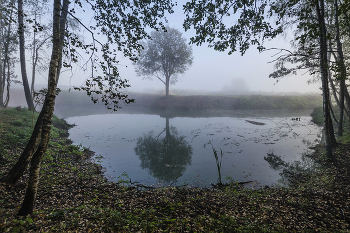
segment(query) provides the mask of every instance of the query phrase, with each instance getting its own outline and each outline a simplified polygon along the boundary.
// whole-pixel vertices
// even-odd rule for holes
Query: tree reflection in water
[[[303,180],[305,180],[310,173],[316,171],[319,165],[312,159],[306,155],[304,154],[302,155],[301,160],[299,160],[291,162],[285,162],[281,157],[281,156],[276,155],[272,152],[268,152],[266,157],[264,155],[264,160],[268,162],[271,168],[275,170],[279,170],[281,178],[280,183],[287,185],[293,185],[293,183]]]
[[[154,137],[154,131],[151,131],[142,137],[138,138],[136,147],[134,148],[136,155],[141,159],[141,169],[148,169],[151,174],[160,181],[163,182],[169,183],[182,176],[185,171],[187,166],[191,164],[192,154],[192,147],[185,140],[185,136],[178,136],[178,133],[175,127],[169,127],[169,118],[166,118],[166,128],[158,135]],[[163,139],[161,136],[165,131],[165,136]]]

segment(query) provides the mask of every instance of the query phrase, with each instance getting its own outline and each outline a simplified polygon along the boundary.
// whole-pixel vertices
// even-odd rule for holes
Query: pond
[[[182,185],[201,187],[209,187],[218,182],[221,176],[222,183],[232,179],[238,182],[253,181],[260,185],[279,185],[281,178],[280,172],[271,162],[271,155],[276,156],[286,162],[300,161],[303,154],[312,152],[309,148],[319,142],[321,133],[321,128],[311,122],[310,111],[296,113],[266,112],[233,111],[222,114],[206,114],[166,113],[150,114],[139,113],[135,114],[127,113],[108,114],[70,117],[65,120],[70,124],[76,124],[69,132],[74,144],[87,147],[104,158],[97,159],[105,169],[105,176],[113,182],[127,177],[133,182],[139,182],[144,185],[159,187],[169,185],[177,186]]]

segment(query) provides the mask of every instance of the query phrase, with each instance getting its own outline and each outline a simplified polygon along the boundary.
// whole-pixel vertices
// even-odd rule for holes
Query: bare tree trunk
[[[34,92],[35,76],[36,72],[35,71],[37,62],[36,49],[36,31],[34,30],[33,34],[32,57],[32,76],[30,92],[31,92],[32,99],[34,99]],[[36,11],[35,14],[35,21],[36,19]]]
[[[3,84],[2,67],[2,63],[0,62],[0,107],[3,107],[3,99],[4,89]],[[1,62],[2,56],[2,48],[4,39],[3,36],[3,21],[1,17],[0,18],[0,60]],[[0,0],[0,6],[2,6],[2,1]]]
[[[347,88],[345,85],[344,92],[345,98],[347,106],[348,111],[350,111],[350,96]],[[350,38],[350,18],[347,12],[343,13],[342,15],[346,21],[347,27],[348,25],[348,29],[347,31]],[[347,113],[349,119],[350,121],[350,113]]]
[[[58,76],[58,72],[60,65],[60,58],[62,55],[62,43],[60,35],[60,26],[64,26],[66,22],[66,19],[60,22],[60,18],[68,16],[65,13],[60,16],[61,8],[61,0],[54,0],[53,27],[53,45],[51,58],[49,71],[49,75],[48,92],[45,98],[45,103],[42,112],[44,112],[44,116],[43,120],[42,129],[41,141],[38,150],[35,152],[31,161],[30,175],[26,195],[21,208],[17,214],[23,216],[28,214],[32,214],[36,197],[39,178],[40,172],[40,165],[43,157],[47,149],[49,141],[52,119],[54,109]],[[68,9],[69,0],[63,0],[63,9]]]
[[[324,4],[324,0],[318,0],[316,5],[319,24],[318,26],[319,28],[320,50],[320,67],[322,83],[323,101],[324,129],[325,147],[327,155],[331,159],[333,155],[332,149],[336,142],[334,134],[333,124],[331,119],[329,105],[330,105],[329,98],[328,74],[327,69],[328,69],[327,64],[327,37],[325,23]]]
[[[350,121],[350,112],[349,114],[350,108],[350,97],[347,87],[345,87],[344,92],[344,96],[346,101],[345,101],[347,106],[347,110],[345,107],[345,112],[346,112],[349,119]]]
[[[52,37],[50,36],[45,39],[36,47],[35,43],[33,43],[34,45],[32,46],[36,48],[35,49],[33,52],[34,53],[32,61],[32,75],[31,92],[32,98],[34,97],[35,87],[36,69],[39,55],[39,51],[41,47],[45,44],[48,39]]]
[[[170,78],[169,76],[166,76],[166,84],[165,82],[166,88],[166,96],[169,96],[169,92]]]
[[[57,83],[58,83],[62,66],[62,57],[63,45],[66,34],[66,23],[68,12],[69,0],[63,0],[63,5],[61,13],[60,24],[60,49],[59,54],[61,55],[59,58],[58,62],[57,77]]]
[[[9,68],[9,49],[10,43],[11,37],[10,39],[11,33],[11,22],[8,23],[7,27],[7,31],[4,31],[4,27],[2,19],[0,19],[1,20],[0,24],[1,30],[3,30],[2,38],[1,37],[2,42],[0,42],[0,61],[2,57],[4,62],[0,64],[0,106],[5,107],[8,105],[9,97],[9,92],[10,78],[8,75],[6,79],[6,72]],[[4,101],[5,86],[7,86],[7,96],[5,100]],[[10,19],[12,16],[13,10],[11,10],[10,15]],[[3,58],[1,55],[2,51],[3,53]],[[5,32],[7,33],[5,37]],[[1,6],[1,2],[0,0],[0,4]],[[9,71],[7,74],[9,75]]]
[[[7,79],[6,84],[7,82],[6,98],[4,102],[4,107],[7,107],[9,103],[10,97],[10,82],[11,84],[10,79],[10,64],[8,60],[7,67],[8,65],[7,70]]]
[[[7,99],[3,100],[3,94],[1,95],[2,97],[2,102],[1,102],[4,107],[7,107],[9,100],[10,81],[10,72],[9,49],[10,43],[11,27],[11,23],[9,23],[8,26],[6,40],[4,46],[4,59],[2,67],[3,86],[2,87],[3,92],[4,94],[5,86],[5,82],[6,82],[7,90],[6,98]],[[8,72],[7,73],[7,79],[6,76],[6,67]],[[12,15],[12,10],[10,16],[11,17]]]
[[[342,44],[340,40],[339,24],[338,17],[339,13],[338,6],[338,1],[334,0],[335,14],[336,37],[336,39],[338,56],[337,63],[340,67],[340,101],[339,99],[340,114],[338,128],[338,135],[342,137],[343,129],[344,107],[344,102],[345,88],[346,70],[345,66],[344,59]]]
[[[34,105],[32,97],[30,93],[26,69],[25,51],[24,44],[24,19],[23,4],[23,0],[18,0],[18,13],[19,33],[19,38],[20,58],[21,68],[22,80],[24,88],[25,96],[27,103],[29,109],[34,109]]]
[[[326,70],[328,71],[328,75],[329,83],[331,87],[333,95],[334,98],[338,106],[340,105],[339,100],[337,94],[336,88],[332,79],[332,74],[330,70],[331,69]],[[330,61],[332,53],[334,57],[336,60],[336,54],[334,52],[329,52],[327,56],[328,68],[330,65]],[[327,48],[331,51],[332,51],[331,41],[329,39],[329,48]]]
[[[332,104],[329,105],[331,115],[333,120],[336,124],[337,126],[339,123],[334,113],[333,109]],[[331,103],[331,98],[330,97],[330,101]]]

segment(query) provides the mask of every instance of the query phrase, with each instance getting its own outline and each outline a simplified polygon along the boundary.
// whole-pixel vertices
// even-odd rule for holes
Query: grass
[[[56,118],[54,126],[49,150],[43,161],[38,193],[34,214],[23,217],[16,216],[25,192],[27,177],[27,173],[15,186],[0,185],[0,232],[316,232],[349,232],[350,204],[349,194],[350,166],[350,145],[342,144],[337,150],[334,161],[330,164],[324,156],[321,149],[311,156],[320,162],[319,169],[302,175],[300,169],[297,176],[290,176],[294,181],[289,188],[267,188],[256,190],[248,189],[231,181],[230,185],[215,189],[207,189],[176,187],[156,189],[125,186],[126,175],[120,178],[120,184],[108,182],[102,175],[100,166],[85,159],[91,155],[86,148],[71,145],[66,137],[68,125]],[[0,165],[0,176],[4,175],[17,159],[32,129],[31,120],[25,120],[33,114],[21,108],[0,110],[1,126],[0,130],[1,148],[8,150],[3,155],[7,162]],[[13,137],[23,139],[6,144],[6,140]]]

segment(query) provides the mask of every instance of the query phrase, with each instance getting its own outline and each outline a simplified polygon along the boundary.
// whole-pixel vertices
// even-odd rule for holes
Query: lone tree
[[[144,77],[152,80],[153,76],[157,77],[166,87],[166,96],[169,96],[169,84],[175,84],[178,80],[178,74],[183,74],[189,67],[192,63],[193,58],[192,55],[192,48],[186,43],[186,39],[182,37],[182,33],[175,28],[165,27],[165,31],[153,31],[151,34],[151,39],[146,42],[144,46],[144,49],[141,53],[136,63],[136,72],[138,76],[144,76]]]

